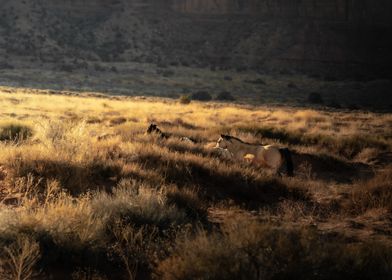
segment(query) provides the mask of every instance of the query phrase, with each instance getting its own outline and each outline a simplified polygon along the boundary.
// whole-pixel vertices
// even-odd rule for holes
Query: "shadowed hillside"
[[[261,70],[294,71],[335,74],[337,72],[353,77],[389,77],[387,70],[391,63],[391,43],[389,39],[392,26],[389,17],[392,11],[392,4],[388,1],[379,1],[376,6],[369,0],[350,1],[346,0],[302,1],[295,0],[275,1],[266,0],[240,1],[229,0],[215,1],[192,0],[128,1],[121,0],[111,1],[88,0],[84,1],[25,1],[19,0],[13,1],[1,0],[0,39],[0,61],[8,62],[7,57],[16,56],[39,62],[59,62],[63,60],[74,59],[106,61],[130,61],[234,68],[249,67]]]

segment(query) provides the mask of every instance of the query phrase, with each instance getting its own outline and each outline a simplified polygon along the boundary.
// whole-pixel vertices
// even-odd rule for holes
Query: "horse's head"
[[[229,149],[231,148],[229,147],[233,144],[231,136],[222,134],[220,138],[218,140],[216,146],[216,148]]]
[[[150,134],[157,131],[157,125],[155,124],[150,124],[150,125],[147,130],[147,133]]]

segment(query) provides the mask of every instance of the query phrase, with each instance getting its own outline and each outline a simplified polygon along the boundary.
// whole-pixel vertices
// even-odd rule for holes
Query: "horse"
[[[274,145],[263,145],[253,144],[247,143],[238,138],[228,135],[223,135],[217,140],[216,148],[226,149],[232,153],[234,159],[242,161],[246,161],[259,166],[271,169],[278,173],[285,162],[286,164],[286,171],[288,176],[294,176],[294,168],[291,155],[291,151],[287,148],[280,148]]]
[[[171,137],[171,134],[168,134],[163,132],[158,128],[156,124],[150,124],[147,130],[147,134],[153,134],[153,133],[158,135],[159,137],[159,138],[163,139],[167,139]]]
[[[174,135],[167,133],[166,133],[159,129],[157,125],[155,124],[150,124],[147,130],[147,134],[156,134],[161,139],[168,139],[172,137]],[[191,138],[187,137],[183,136],[185,137],[180,137],[180,141],[186,142],[194,144],[196,143],[196,140],[195,140]]]

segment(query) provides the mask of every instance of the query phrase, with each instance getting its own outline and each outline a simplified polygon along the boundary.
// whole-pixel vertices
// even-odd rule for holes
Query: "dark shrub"
[[[287,87],[289,88],[296,89],[298,88],[297,85],[292,82],[288,83]]]
[[[307,99],[309,103],[316,104],[323,104],[324,102],[321,95],[319,93],[313,92],[309,94],[308,99]]]
[[[353,110],[359,110],[359,106],[356,104],[348,104],[347,107],[348,109]]]
[[[175,75],[175,72],[172,70],[166,70],[162,72],[162,76],[165,77],[170,77]]]
[[[191,101],[192,100],[188,97],[190,96],[185,95],[181,95],[179,100],[181,104],[189,104]]]
[[[217,95],[215,99],[217,100],[228,101],[233,101],[236,99],[230,94],[232,93],[225,91],[223,91]]]
[[[224,76],[224,80],[227,81],[232,81],[233,80],[232,77],[228,76]]]
[[[62,64],[60,67],[60,71],[69,72],[73,72],[74,68],[75,69],[73,65],[69,64]]]
[[[266,84],[266,82],[260,78],[258,78],[254,80],[245,80],[244,82],[253,84],[264,85]]]
[[[260,78],[258,78],[254,80],[253,83],[256,84],[260,84],[264,85],[267,83],[265,81]]]
[[[339,109],[341,108],[341,105],[336,100],[332,100],[326,105],[329,107]]]
[[[191,95],[191,99],[194,100],[204,101],[208,101],[212,100],[212,97],[208,92],[204,91],[199,91],[197,92],[196,92]]]
[[[11,124],[0,127],[0,141],[17,141],[26,139],[32,136],[32,132],[31,128],[23,125],[17,124]]]
[[[7,62],[0,62],[0,69],[14,69],[14,66],[10,64]]]
[[[157,64],[157,67],[162,68],[168,68],[168,64],[167,63],[163,61],[159,61]]]
[[[95,63],[94,66],[94,70],[100,72],[102,72],[106,70],[105,67],[98,63]]]

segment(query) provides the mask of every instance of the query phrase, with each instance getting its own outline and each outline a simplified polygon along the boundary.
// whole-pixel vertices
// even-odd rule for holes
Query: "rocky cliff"
[[[239,69],[247,67],[264,70],[342,73],[359,75],[388,76],[388,70],[392,61],[391,49],[392,19],[392,2],[388,0],[378,0],[376,4],[371,0],[143,0],[39,0],[35,1],[15,0],[0,0],[0,62],[8,61],[10,57],[17,56],[45,62],[59,62],[69,59],[88,60],[134,61],[209,67],[231,67]]]

